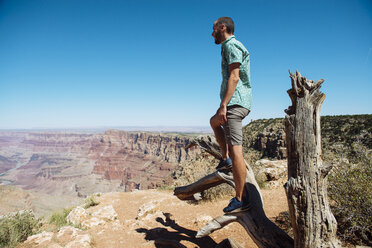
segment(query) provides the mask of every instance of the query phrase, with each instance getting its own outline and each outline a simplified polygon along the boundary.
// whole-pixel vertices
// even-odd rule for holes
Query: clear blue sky
[[[221,16],[231,16],[235,22],[235,35],[247,48],[251,55],[251,78],[253,90],[253,105],[251,113],[245,120],[245,125],[252,119],[284,117],[284,109],[290,105],[290,100],[286,92],[290,87],[288,68],[293,72],[297,69],[310,80],[325,79],[322,90],[327,96],[322,109],[322,115],[357,114],[372,114],[372,0],[278,1],[274,0],[224,1],[174,1],[54,0],[0,0],[0,129],[15,128],[58,128],[112,126],[206,126],[219,105],[219,89],[221,81],[220,46],[215,45],[211,35],[213,21]]]

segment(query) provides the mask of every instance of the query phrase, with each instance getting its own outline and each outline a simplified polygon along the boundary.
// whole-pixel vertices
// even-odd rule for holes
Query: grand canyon
[[[171,184],[173,180],[175,167],[181,163],[196,157],[200,151],[196,148],[184,149],[188,143],[190,136],[186,135],[176,135],[160,133],[140,132],[131,132],[115,130],[108,130],[102,134],[63,132],[0,132],[0,184],[5,185],[13,185],[2,189],[3,194],[7,194],[0,210],[0,214],[25,208],[30,208],[40,215],[44,214],[53,209],[65,207],[76,204],[87,196],[97,192],[117,192],[130,191],[134,189],[149,189]]]
[[[226,237],[232,237],[245,247],[256,247],[251,239],[247,238],[241,226],[232,225],[212,235],[206,240],[196,239],[193,234],[215,216],[220,215],[233,189],[226,184],[207,190],[199,195],[206,201],[192,202],[182,202],[172,194],[174,187],[187,185],[213,172],[218,161],[199,148],[184,149],[197,134],[122,131],[111,129],[102,133],[81,131],[0,131],[0,218],[30,209],[37,216],[49,217],[62,209],[76,214],[77,219],[83,216],[78,211],[83,211],[84,218],[79,222],[85,225],[82,230],[72,225],[50,230],[51,220],[43,224],[44,231],[29,238],[21,247],[89,247],[122,247],[125,243],[133,247],[153,247],[165,237],[183,244],[187,247],[207,247],[221,241]],[[287,203],[283,187],[286,180],[287,158],[286,142],[283,119],[278,118],[254,121],[243,128],[244,148],[244,157],[252,167],[256,179],[262,188],[265,210],[269,218],[286,230],[290,231]],[[363,178],[367,178],[366,182],[370,182],[370,159],[372,139],[372,115],[356,115],[354,116],[325,116],[321,118],[322,140],[322,159],[337,166],[362,166],[366,168]],[[181,226],[187,235],[176,235],[173,229],[178,230]],[[86,207],[87,200],[96,197],[98,202]]]

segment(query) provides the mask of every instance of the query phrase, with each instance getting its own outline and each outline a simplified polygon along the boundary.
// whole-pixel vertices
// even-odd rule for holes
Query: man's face
[[[216,24],[216,21],[213,25],[213,30],[212,35],[215,41],[215,44],[221,44],[223,39],[222,31],[221,30],[221,26],[223,25],[219,24]]]

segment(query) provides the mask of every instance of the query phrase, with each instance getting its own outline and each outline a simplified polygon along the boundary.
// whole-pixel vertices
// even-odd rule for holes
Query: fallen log
[[[246,161],[247,177],[246,175],[245,194],[242,196],[249,201],[251,207],[249,211],[223,215],[215,218],[197,232],[196,238],[204,237],[221,228],[233,222],[238,222],[244,227],[248,234],[259,247],[272,248],[281,247],[285,248],[293,247],[293,239],[286,233],[266,217],[264,210],[262,198],[259,187],[254,176],[253,171]],[[222,171],[217,171],[200,179],[194,183],[186,186],[178,187],[174,190],[174,193],[179,199],[184,200],[191,199],[195,193],[201,192],[209,188],[214,187],[222,183],[227,183],[233,187],[235,187],[231,170],[224,170]],[[187,148],[197,145],[198,146],[218,159],[222,157],[217,143],[213,136],[199,136],[191,142]]]

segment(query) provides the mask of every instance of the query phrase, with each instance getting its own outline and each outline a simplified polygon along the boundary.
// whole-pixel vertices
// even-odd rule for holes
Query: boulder
[[[258,181],[264,182],[271,188],[280,186],[282,182],[286,177],[287,173],[287,160],[274,160],[260,159],[262,160],[258,160],[255,164],[256,168],[259,168],[256,177]]]
[[[73,209],[66,218],[67,222],[74,224],[72,225],[77,225],[81,224],[84,220],[86,220],[88,215],[86,211],[83,207],[79,206]]]
[[[43,231],[42,233],[30,236],[29,236],[25,242],[31,245],[38,246],[43,246],[48,243],[52,240],[54,234],[53,232],[49,232]]]

